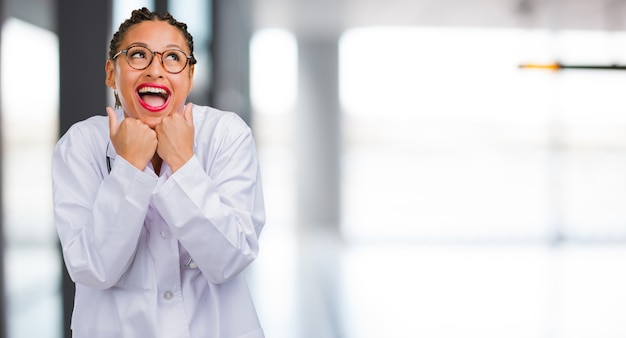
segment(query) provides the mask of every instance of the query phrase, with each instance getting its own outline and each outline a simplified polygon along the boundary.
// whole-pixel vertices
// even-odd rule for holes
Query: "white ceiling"
[[[558,29],[626,30],[626,0],[251,0],[254,28],[280,27],[290,29],[303,34],[336,34],[348,28],[377,25],[415,26],[530,27],[538,27]],[[48,14],[53,10],[54,0],[4,0],[5,12],[52,30],[55,26],[54,17]]]
[[[556,29],[626,30],[626,0],[257,0],[251,2],[253,6],[253,24],[255,28],[280,27],[290,29],[302,34],[335,34],[347,28],[363,26],[382,25],[407,26],[455,26],[490,27],[538,27]]]

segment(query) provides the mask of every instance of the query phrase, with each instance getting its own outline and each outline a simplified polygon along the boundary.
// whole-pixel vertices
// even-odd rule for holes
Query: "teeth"
[[[139,93],[144,94],[148,93],[155,94],[167,94],[167,92],[162,88],[148,87],[144,87],[140,89],[139,88]]]

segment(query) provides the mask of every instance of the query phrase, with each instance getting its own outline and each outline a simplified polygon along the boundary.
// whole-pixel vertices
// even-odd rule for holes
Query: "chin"
[[[147,118],[142,118],[141,120],[144,124],[148,125],[151,129],[155,129],[155,127],[161,123],[163,117],[151,117]]]

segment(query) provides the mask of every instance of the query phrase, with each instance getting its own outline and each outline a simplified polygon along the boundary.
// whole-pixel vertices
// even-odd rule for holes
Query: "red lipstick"
[[[142,107],[149,111],[154,112],[160,111],[164,109],[168,106],[171,97],[171,93],[170,89],[162,85],[153,83],[145,83],[140,85],[137,89],[136,93],[138,100]]]

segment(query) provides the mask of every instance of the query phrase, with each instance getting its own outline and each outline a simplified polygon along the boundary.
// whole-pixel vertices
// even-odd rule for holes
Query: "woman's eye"
[[[132,58],[146,58],[146,53],[143,51],[131,51],[131,53],[129,53],[129,56]]]
[[[180,56],[175,52],[170,52],[165,55],[165,59],[172,61],[176,61],[180,60]]]

